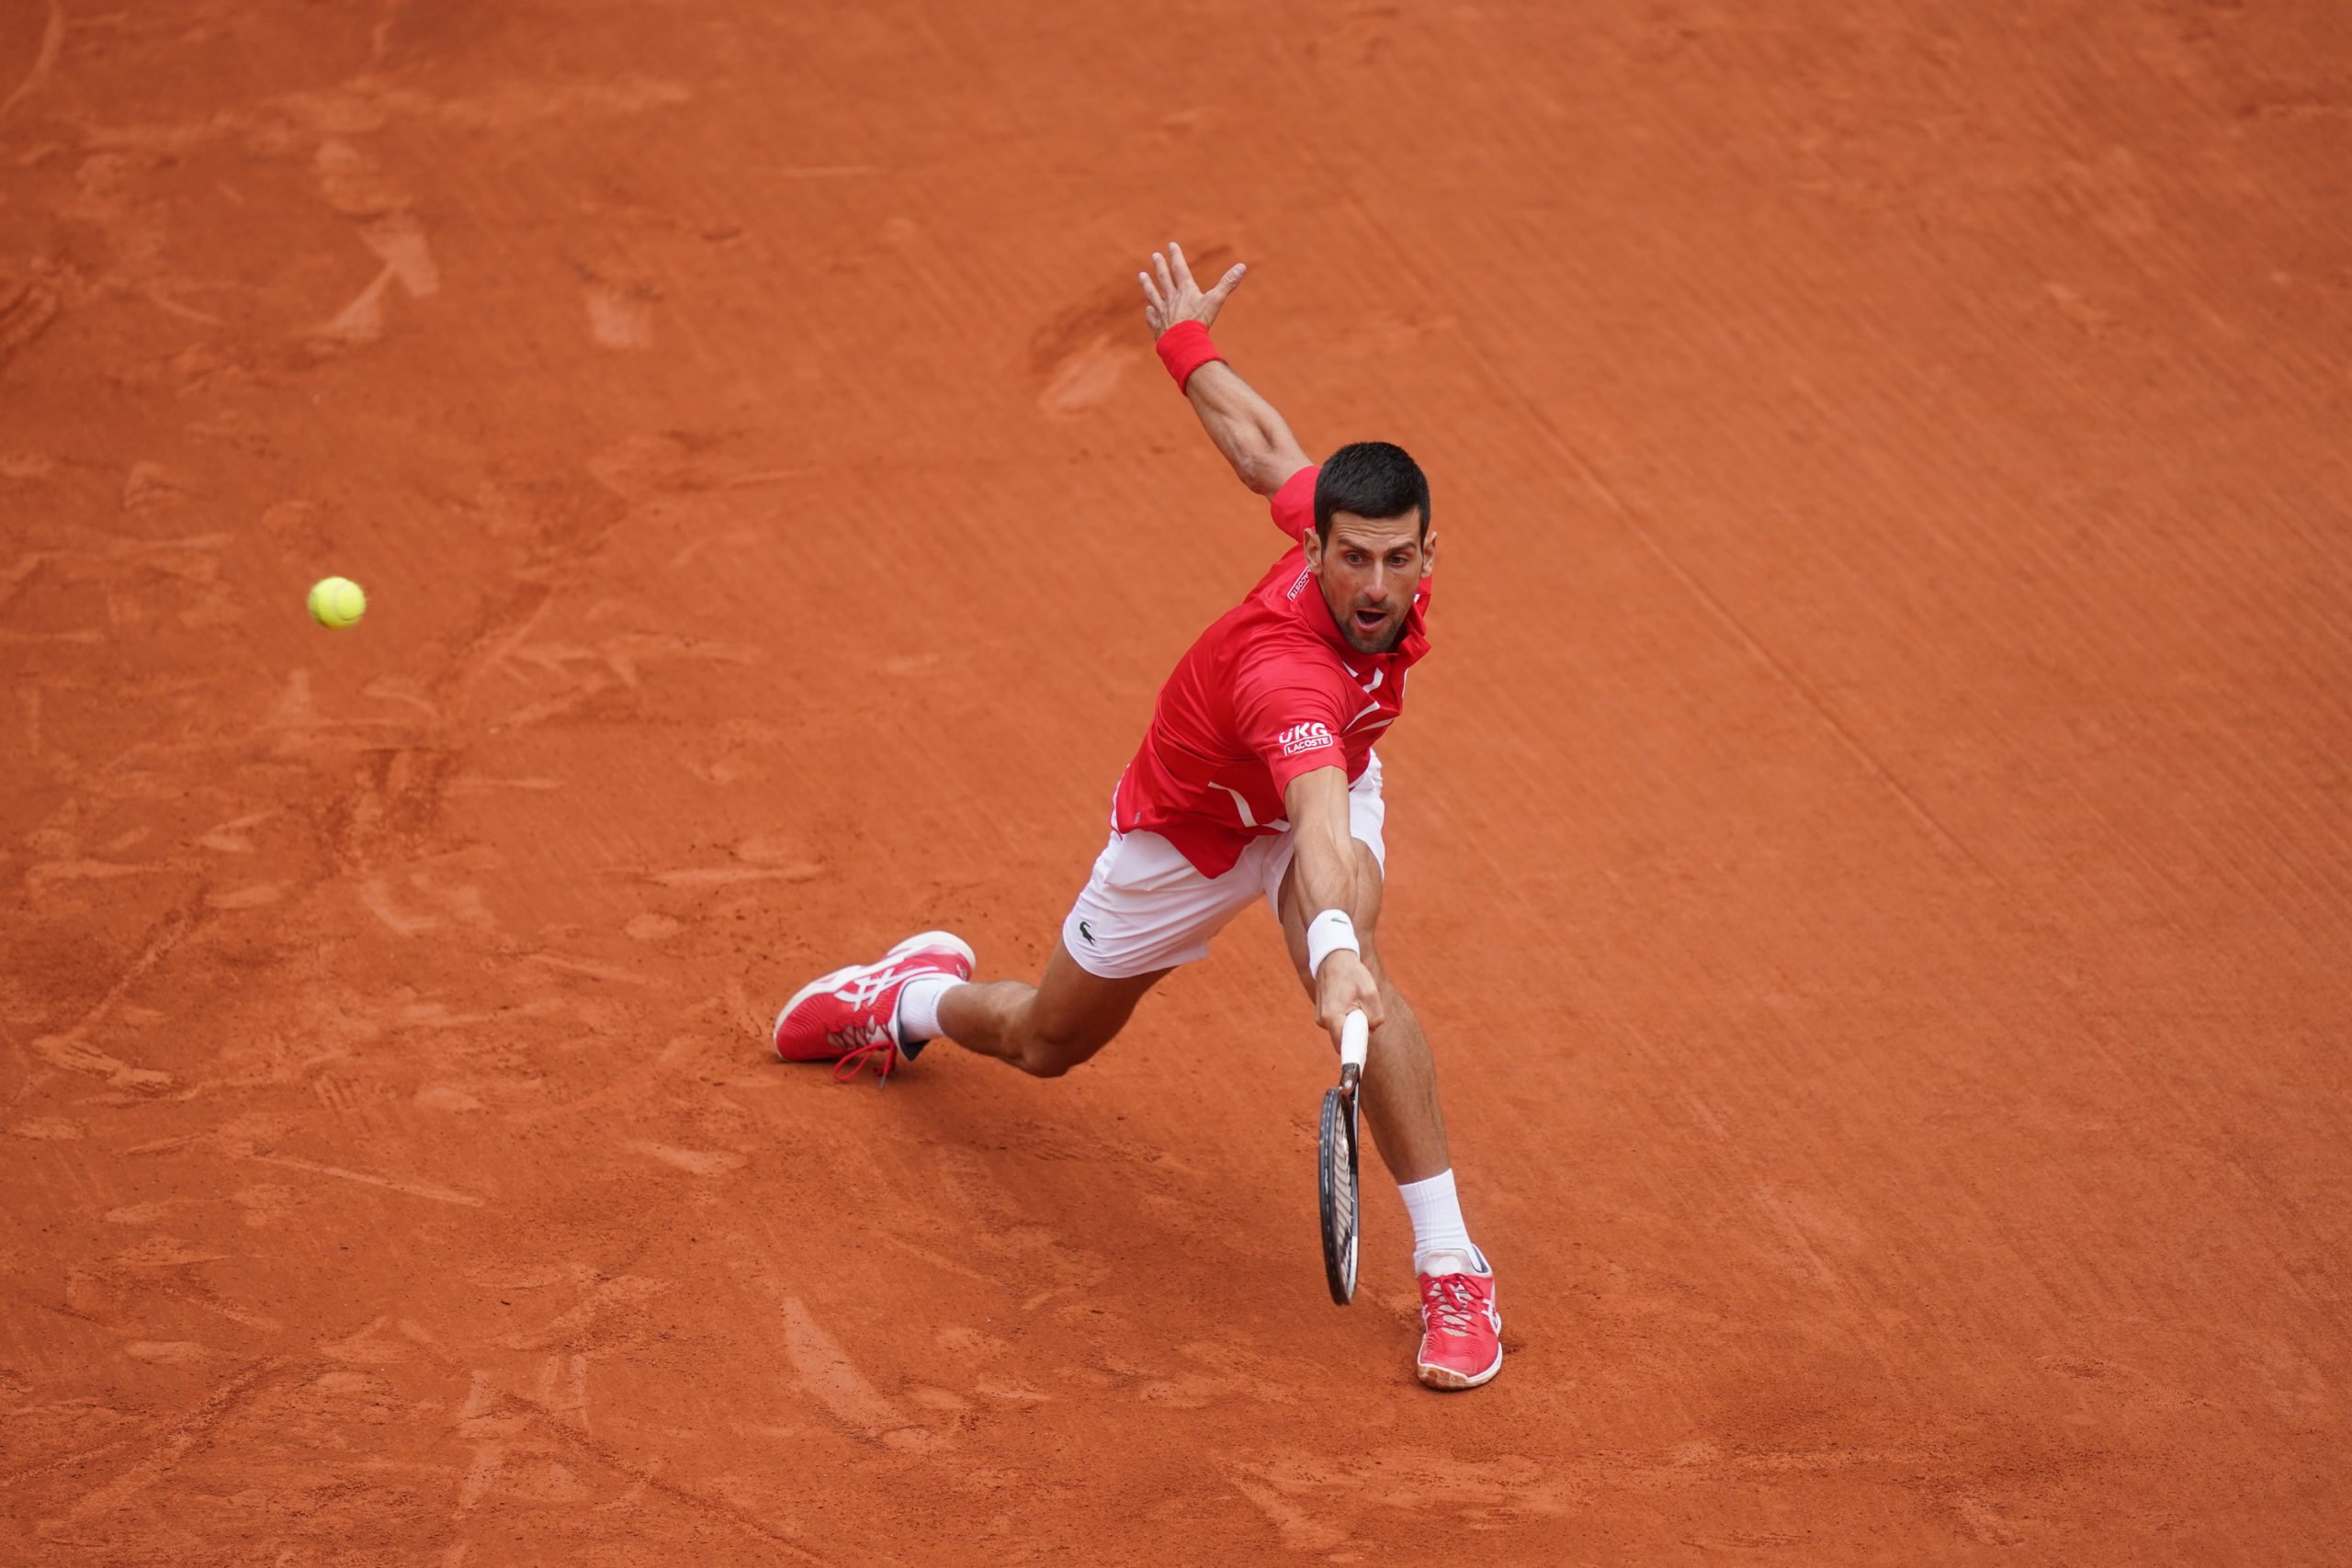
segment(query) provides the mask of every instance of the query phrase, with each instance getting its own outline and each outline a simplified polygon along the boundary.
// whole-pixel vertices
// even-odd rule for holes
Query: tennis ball
[[[322,626],[335,629],[348,628],[360,619],[366,610],[366,595],[358,584],[342,577],[330,577],[318,581],[310,591],[308,604],[311,615]]]

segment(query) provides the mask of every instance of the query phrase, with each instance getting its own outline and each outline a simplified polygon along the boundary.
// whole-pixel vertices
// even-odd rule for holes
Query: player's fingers
[[[1146,273],[1139,272],[1138,276],[1147,302],[1154,309],[1164,309],[1165,300],[1149,275]]]
[[[1170,267],[1179,287],[1188,288],[1196,288],[1180,244],[1171,240],[1168,248]]]
[[[1211,303],[1220,305],[1235,289],[1246,273],[1246,265],[1235,264],[1206,297]]]
[[[1165,298],[1172,300],[1178,292],[1171,276],[1168,260],[1163,254],[1155,252],[1153,257],[1153,267],[1160,290]]]
[[[1318,1021],[1330,1034],[1335,1050],[1342,1048],[1347,1017],[1352,1011],[1362,1011],[1365,1014],[1368,1032],[1378,1030],[1385,1021],[1385,1014],[1375,996],[1367,995],[1341,1004],[1336,1012],[1328,1017],[1318,1017]]]

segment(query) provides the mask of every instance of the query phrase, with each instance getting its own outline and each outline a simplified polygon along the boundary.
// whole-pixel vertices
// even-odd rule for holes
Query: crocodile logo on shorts
[[[1083,919],[1078,922],[1078,929],[1082,939],[1090,945],[1095,945],[1095,939],[1088,924]]]

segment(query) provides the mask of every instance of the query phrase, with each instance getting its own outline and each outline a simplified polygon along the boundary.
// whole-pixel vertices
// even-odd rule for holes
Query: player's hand
[[[1146,300],[1145,318],[1155,337],[1180,321],[1193,321],[1211,326],[1223,305],[1245,276],[1246,266],[1238,263],[1228,269],[1216,286],[1204,293],[1196,284],[1180,245],[1171,242],[1164,253],[1154,252],[1151,271],[1138,273]]]
[[[1318,1021],[1329,1032],[1336,1051],[1339,1047],[1345,1019],[1351,1010],[1363,1010],[1371,1029],[1377,1030],[1385,1021],[1376,980],[1357,953],[1342,949],[1329,954],[1317,976],[1317,1012]]]

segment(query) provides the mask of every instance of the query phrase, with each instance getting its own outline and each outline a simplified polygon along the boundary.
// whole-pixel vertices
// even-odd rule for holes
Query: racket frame
[[[1363,1011],[1353,1010],[1342,1023],[1340,1082],[1324,1096],[1318,1140],[1318,1203],[1328,1284],[1335,1304],[1351,1304],[1357,1280],[1361,1212],[1359,1100],[1362,1076],[1368,1055],[1368,1023]]]

